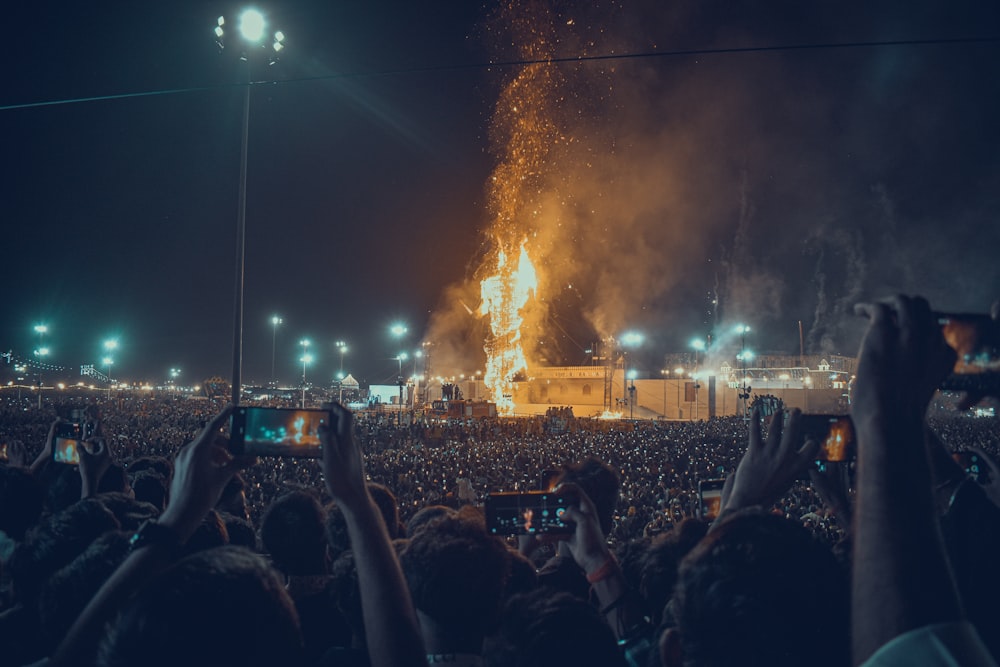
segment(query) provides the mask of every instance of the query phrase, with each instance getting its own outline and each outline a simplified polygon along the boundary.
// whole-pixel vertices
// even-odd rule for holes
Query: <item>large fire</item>
[[[510,415],[514,409],[513,395],[514,377],[528,368],[521,342],[521,326],[524,320],[522,310],[538,287],[537,275],[526,249],[526,242],[522,241],[517,259],[510,262],[504,249],[498,250],[496,272],[481,281],[481,297],[480,315],[489,316],[490,334],[485,346],[487,357],[484,381],[496,403],[498,414]]]
[[[538,331],[531,326],[543,318],[544,304],[539,297],[539,280],[528,247],[536,261],[545,256],[545,240],[537,235],[544,222],[552,224],[556,219],[543,220],[543,199],[550,190],[546,179],[554,170],[552,149],[570,141],[555,123],[561,78],[558,69],[540,61],[553,56],[556,43],[552,35],[554,20],[546,4],[509,0],[500,10],[513,38],[516,57],[536,62],[517,69],[501,91],[491,123],[491,143],[497,164],[488,186],[488,201],[493,220],[488,233],[493,250],[478,271],[482,300],[479,314],[489,317],[489,331],[484,348],[487,356],[484,381],[499,414],[510,415],[514,409],[513,391],[516,377],[529,368],[525,348],[530,356]]]

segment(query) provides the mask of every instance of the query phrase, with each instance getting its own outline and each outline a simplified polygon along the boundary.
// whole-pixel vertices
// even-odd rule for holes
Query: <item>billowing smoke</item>
[[[962,113],[986,114],[951,104],[936,84],[953,90],[976,83],[959,65],[967,53],[929,49],[905,52],[886,48],[653,57],[546,64],[545,86],[534,91],[510,87],[526,81],[523,68],[503,69],[491,135],[498,168],[487,187],[492,209],[485,213],[482,267],[487,267],[496,243],[518,243],[524,237],[539,273],[538,299],[526,307],[523,335],[529,360],[576,364],[584,344],[630,327],[646,329],[664,350],[683,348],[693,332],[712,333],[720,345],[733,322],[751,324],[759,351],[798,353],[798,321],[808,326],[808,352],[854,353],[858,330],[850,315],[854,302],[896,290],[930,295],[937,307],[985,310],[1000,276],[1000,265],[981,249],[998,247],[1000,225],[991,224],[1000,177],[995,158],[971,148],[989,145],[973,128],[996,124],[952,125]],[[506,3],[486,32],[495,45],[496,61],[699,48],[857,40],[855,26],[834,11],[782,0],[763,16],[728,16],[712,3],[569,3],[526,0]],[[481,365],[483,324],[458,304],[476,308],[476,283],[450,289],[428,335],[454,354],[451,364]],[[544,143],[524,181],[506,185],[517,201],[497,201],[497,181],[516,177],[522,131]],[[981,157],[979,179],[959,179],[941,170],[963,151]],[[919,109],[922,125],[900,124],[901,109]],[[949,123],[947,134],[928,131],[938,117]],[[929,178],[941,178],[944,193],[925,190]],[[530,114],[511,112],[519,100],[531,102]],[[470,284],[483,278],[483,268],[467,276]],[[948,224],[978,232],[950,232]]]

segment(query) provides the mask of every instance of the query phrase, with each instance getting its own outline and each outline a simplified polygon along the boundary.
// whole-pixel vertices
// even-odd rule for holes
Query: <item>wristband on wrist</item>
[[[591,572],[586,574],[587,583],[593,584],[608,578],[613,575],[617,563],[613,556],[614,555],[609,555],[606,561],[599,567]]]
[[[179,554],[183,546],[181,538],[173,529],[152,520],[146,520],[129,540],[129,553],[134,552],[139,549],[152,546],[159,547],[165,550],[172,556]]]

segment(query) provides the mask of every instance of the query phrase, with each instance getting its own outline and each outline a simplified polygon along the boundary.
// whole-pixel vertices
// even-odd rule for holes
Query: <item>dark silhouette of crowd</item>
[[[851,413],[858,443],[856,461],[817,466],[818,442],[804,436],[797,409],[695,422],[646,422],[579,419],[562,409],[535,418],[399,424],[331,405],[321,433],[322,458],[248,458],[231,454],[226,433],[232,408],[208,401],[126,396],[32,408],[12,400],[0,412],[6,460],[0,464],[0,665],[363,665],[546,666],[554,664],[713,667],[725,665],[994,665],[1000,653],[1000,477],[997,420],[927,408],[954,358],[923,299],[898,297],[858,308],[870,323],[861,347]],[[497,536],[488,531],[482,501],[494,492],[547,490],[563,499],[569,530],[559,535]],[[90,429],[75,466],[53,460],[57,425],[81,418]],[[698,481],[725,478],[719,518],[703,519]],[[989,471],[973,480],[952,454],[973,450]]]

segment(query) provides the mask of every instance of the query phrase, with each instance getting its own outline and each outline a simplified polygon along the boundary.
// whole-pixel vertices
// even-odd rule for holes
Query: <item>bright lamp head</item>
[[[265,27],[265,22],[263,14],[259,11],[255,9],[247,9],[240,17],[239,29],[241,34],[247,41],[255,43],[260,41],[263,36]]]

